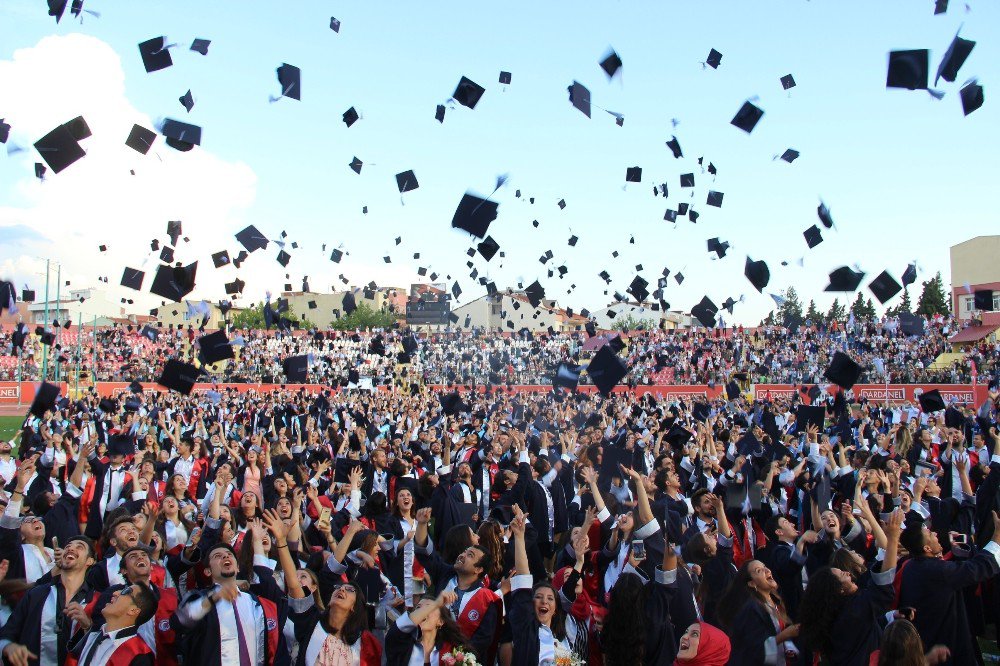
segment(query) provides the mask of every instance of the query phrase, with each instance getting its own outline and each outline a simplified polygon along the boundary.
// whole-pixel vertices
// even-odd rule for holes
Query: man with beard
[[[694,519],[688,529],[684,532],[682,541],[684,545],[697,534],[717,529],[716,507],[712,500],[712,493],[706,488],[698,488],[691,497],[691,503],[694,515]]]
[[[6,663],[12,666],[27,666],[32,659],[39,664],[66,664],[70,637],[82,626],[90,626],[84,606],[92,600],[94,592],[86,582],[86,571],[94,562],[94,546],[87,537],[79,536],[72,539],[55,553],[56,566],[52,573],[52,582],[38,585],[27,592],[15,608],[13,613],[0,632],[0,650]]]
[[[116,520],[110,528],[108,543],[111,549],[108,555],[88,572],[87,578],[92,588],[96,590],[105,590],[111,585],[122,585],[126,582],[122,574],[121,560],[124,553],[128,550],[139,545],[139,531],[132,520],[132,516],[123,516]]]
[[[181,652],[185,663],[198,663],[213,666],[273,666],[286,650],[281,629],[285,619],[284,596],[274,582],[272,573],[261,566],[258,575],[261,584],[254,587],[262,592],[267,590],[271,600],[257,593],[241,591],[237,584],[238,567],[236,553],[227,543],[220,542],[211,547],[205,554],[203,562],[205,575],[211,578],[211,589],[195,591],[185,597],[171,619],[171,624],[181,637]]]

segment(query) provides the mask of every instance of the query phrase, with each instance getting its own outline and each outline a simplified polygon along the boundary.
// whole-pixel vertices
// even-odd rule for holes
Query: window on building
[[[993,294],[993,310],[996,311],[1000,310],[1000,292],[998,292]]]

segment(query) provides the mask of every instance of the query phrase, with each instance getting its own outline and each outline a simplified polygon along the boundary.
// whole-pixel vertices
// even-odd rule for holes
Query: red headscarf
[[[729,659],[731,651],[731,645],[728,636],[721,630],[704,622],[700,622],[700,638],[696,655],[693,659],[686,660],[676,659],[673,666],[725,666]]]

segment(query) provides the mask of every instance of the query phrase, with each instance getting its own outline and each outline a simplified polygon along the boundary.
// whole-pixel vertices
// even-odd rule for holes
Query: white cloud
[[[31,257],[44,257],[59,261],[74,287],[98,286],[98,276],[108,276],[110,285],[118,285],[124,265],[147,269],[146,290],[157,262],[149,247],[151,238],[165,239],[167,220],[181,220],[192,242],[178,246],[176,259],[186,262],[200,260],[196,296],[219,297],[224,280],[233,280],[233,270],[214,271],[209,254],[237,245],[232,236],[256,196],[257,179],[252,169],[242,162],[229,162],[200,147],[184,154],[171,149],[160,136],[145,157],[124,145],[134,123],[153,129],[154,120],[133,106],[127,97],[121,59],[109,45],[89,35],[47,36],[32,47],[15,51],[12,60],[0,61],[0,76],[6,91],[20,91],[3,102],[3,114],[13,131],[9,142],[25,148],[11,156],[23,177],[0,190],[0,236],[16,239],[0,244],[0,268],[5,276],[40,290],[45,280],[34,274],[43,264]],[[55,127],[82,114],[94,134],[80,143],[88,155],[57,175],[49,173],[44,181],[35,180],[33,164],[40,159],[32,144]],[[41,239],[16,233],[18,225],[37,231]],[[158,299],[147,297],[136,304],[153,305]],[[135,292],[121,289],[121,295],[136,298]],[[108,253],[97,251],[100,244],[108,245]]]

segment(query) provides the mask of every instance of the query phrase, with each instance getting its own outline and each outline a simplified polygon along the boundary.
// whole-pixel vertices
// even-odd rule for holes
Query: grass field
[[[15,437],[24,418],[23,416],[0,416],[0,440],[9,441]]]

